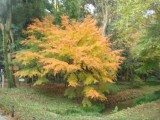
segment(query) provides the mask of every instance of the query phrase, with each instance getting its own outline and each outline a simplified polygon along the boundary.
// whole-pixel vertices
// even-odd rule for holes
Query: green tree
[[[154,2],[151,7],[152,9],[152,15],[150,11],[149,16],[151,17],[151,21],[147,26],[145,30],[144,30],[142,35],[140,39],[137,43],[135,48],[136,54],[137,55],[139,60],[141,63],[141,65],[139,69],[138,70],[139,72],[144,73],[150,72],[157,69],[159,70],[160,68],[160,29],[159,31],[160,25],[160,2]]]
[[[69,16],[70,19],[75,19],[80,21],[84,19],[86,13],[85,11],[84,4],[85,6],[85,1],[83,0],[52,0],[51,2],[51,6],[49,10],[55,18],[55,24],[60,24],[61,19],[61,15],[65,15]]]
[[[44,0],[16,0],[18,1],[14,2],[13,8],[13,12],[12,15],[13,13],[12,17],[13,15],[12,27],[14,35],[15,40],[16,39],[15,43],[14,50],[17,50],[22,49],[20,45],[19,46],[19,42],[23,39],[25,39],[26,36],[22,33],[23,29],[26,29],[27,26],[32,23],[32,19],[36,18],[41,19],[47,14],[48,14],[47,10],[50,9],[50,5],[48,1]]]
[[[138,68],[139,68],[142,63],[136,57],[133,53],[133,50],[131,49],[135,49],[137,48],[135,44],[138,42],[143,34],[141,31],[144,31],[148,25],[149,23],[150,25],[151,18],[148,14],[147,16],[148,10],[152,10],[153,6],[151,5],[156,3],[152,0],[141,1],[143,0],[137,0],[129,1],[125,0],[121,0],[117,1],[117,2],[117,8],[115,12],[116,16],[115,22],[112,24],[113,28],[111,32],[113,34],[112,39],[112,41],[114,48],[119,48],[124,50],[124,54],[123,54],[126,58],[126,59],[122,66],[123,69],[119,72],[121,76],[123,76],[124,77],[120,79],[125,79],[129,80],[133,79],[134,75],[139,74],[136,70]]]

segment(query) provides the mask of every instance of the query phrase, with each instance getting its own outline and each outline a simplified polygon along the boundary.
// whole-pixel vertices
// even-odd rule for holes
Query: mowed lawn
[[[15,88],[11,89],[0,89],[0,102],[1,108],[5,109],[8,114],[9,114],[12,107],[13,105],[15,108],[15,114],[17,119],[22,120],[33,120],[33,118],[36,118],[36,120],[160,120],[160,100],[159,100],[132,108],[129,108],[109,115],[105,115],[102,113],[100,113],[92,111],[88,111],[88,112],[83,109],[79,103],[74,100],[71,100],[62,96],[61,96],[39,92],[32,89],[22,88]]]

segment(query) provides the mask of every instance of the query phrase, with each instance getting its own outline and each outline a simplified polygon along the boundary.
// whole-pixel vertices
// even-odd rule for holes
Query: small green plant
[[[111,112],[115,113],[118,112],[119,108],[118,110],[118,106],[115,106],[114,110]]]

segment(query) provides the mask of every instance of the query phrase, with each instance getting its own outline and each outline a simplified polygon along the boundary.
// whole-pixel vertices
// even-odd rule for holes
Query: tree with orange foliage
[[[29,26],[25,32],[28,36],[27,40],[22,41],[22,45],[24,45],[27,49],[23,51],[19,51],[16,56],[16,60],[24,69],[18,71],[15,75],[22,77],[26,76],[30,77],[37,76],[38,80],[34,84],[42,84],[43,82],[47,82],[46,75],[50,73],[54,75],[59,73],[63,73],[65,79],[68,84],[68,87],[65,93],[68,97],[75,97],[78,95],[83,96],[83,105],[91,105],[90,99],[96,100],[100,100],[102,101],[106,99],[104,93],[108,91],[106,84],[113,81],[116,77],[116,71],[118,70],[119,66],[122,61],[122,57],[120,57],[120,51],[112,51],[108,38],[102,35],[102,29],[96,28],[96,21],[90,17],[86,17],[82,23],[78,22],[74,20],[69,20],[67,16],[62,16],[61,27],[53,24],[54,19],[50,15],[41,21],[37,19],[34,20],[34,23]],[[80,87],[82,91],[77,92]]]

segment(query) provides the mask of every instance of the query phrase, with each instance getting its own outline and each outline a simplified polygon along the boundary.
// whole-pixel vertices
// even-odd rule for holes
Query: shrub
[[[144,82],[143,81],[139,76],[135,75],[132,82],[132,86],[136,88],[138,88],[142,86],[143,84],[144,86]]]
[[[105,105],[103,104],[98,103],[100,104],[95,104],[92,106],[88,106],[81,108],[86,112],[96,112],[100,113],[104,112],[105,108]]]

